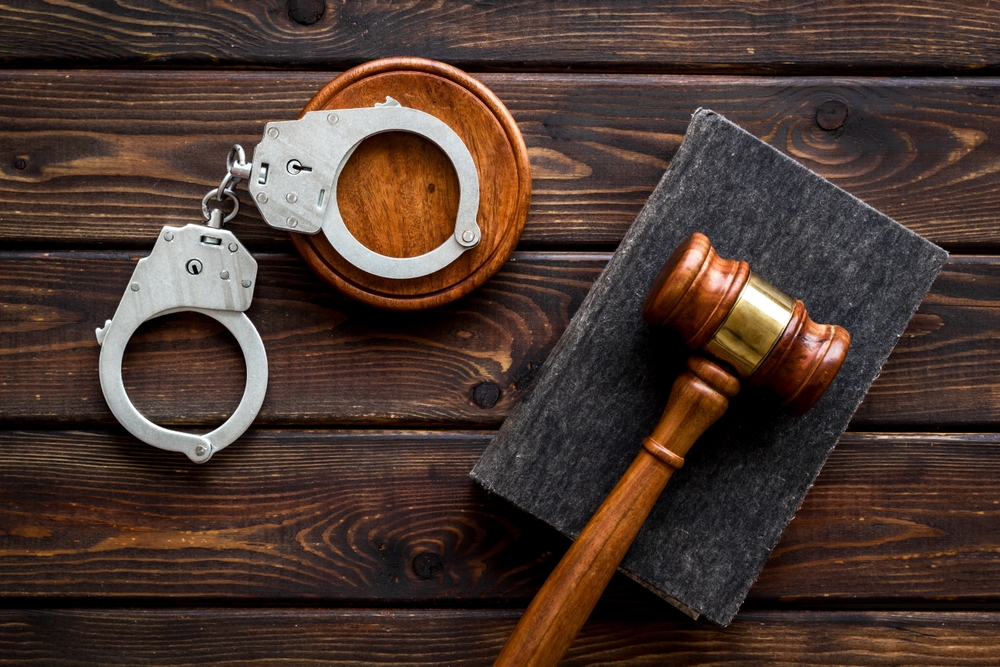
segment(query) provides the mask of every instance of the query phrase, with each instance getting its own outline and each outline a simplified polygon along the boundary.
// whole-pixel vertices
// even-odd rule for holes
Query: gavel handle
[[[683,465],[683,457],[700,435],[724,413],[728,406],[728,399],[739,391],[739,381],[724,369],[700,356],[688,360],[688,369],[675,382],[662,417],[651,435],[643,440],[642,450],[601,505],[541,588],[518,623],[495,662],[493,667],[553,667],[558,664],[584,624],[672,474]]]

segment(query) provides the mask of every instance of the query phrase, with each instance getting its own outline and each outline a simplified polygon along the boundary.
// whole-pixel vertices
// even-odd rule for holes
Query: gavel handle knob
[[[732,397],[740,390],[739,381],[723,368],[701,357],[690,357],[687,370],[675,382],[662,417],[651,435],[643,441],[643,448],[548,578],[518,623],[495,662],[493,667],[553,667],[559,663],[587,619],[674,471],[683,464],[683,457],[702,433],[724,414]]]

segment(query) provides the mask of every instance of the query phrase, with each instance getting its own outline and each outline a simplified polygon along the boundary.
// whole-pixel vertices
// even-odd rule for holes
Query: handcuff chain
[[[242,146],[234,143],[227,156],[226,165],[226,172],[217,188],[210,190],[202,200],[202,212],[208,226],[218,228],[232,220],[237,214],[239,210],[239,201],[235,193],[235,188],[240,182],[248,179],[251,171],[251,164],[247,163],[245,152]],[[210,209],[208,203],[214,196],[219,203],[228,198],[233,202],[233,210],[224,216],[221,209]]]
[[[226,173],[222,180],[218,189],[220,192],[231,191],[242,181],[249,179],[252,165],[246,162],[246,156],[243,147],[239,144],[234,144],[230,149],[226,161]],[[221,194],[218,199],[221,201]]]

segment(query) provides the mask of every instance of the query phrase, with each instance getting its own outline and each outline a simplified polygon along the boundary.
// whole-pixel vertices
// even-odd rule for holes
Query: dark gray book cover
[[[785,416],[770,397],[745,388],[722,418],[690,450],[684,467],[675,474],[622,563],[621,570],[666,598],[724,625],[733,618],[766,560],[947,257],[945,252],[709,110],[697,111],[671,165],[537,376],[534,386],[512,412],[471,473],[480,484],[571,537],[576,536],[628,466],[660,416],[672,384],[689,353],[675,333],[646,325],[639,314],[645,296],[657,273],[676,246],[696,230],[706,234],[722,257],[747,260],[754,272],[794,298],[802,299],[815,322],[841,324],[852,334],[852,346],[841,372],[817,406],[800,419]]]

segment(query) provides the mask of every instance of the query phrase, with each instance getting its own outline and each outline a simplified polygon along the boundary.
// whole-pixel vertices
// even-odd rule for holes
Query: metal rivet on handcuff
[[[203,463],[241,436],[254,420],[264,399],[268,374],[266,354],[260,335],[244,312],[250,306],[256,281],[257,263],[231,232],[221,229],[221,224],[233,218],[238,210],[238,201],[229,186],[233,178],[228,172],[221,185],[207,194],[201,203],[206,225],[191,224],[181,227],[163,226],[150,256],[139,260],[114,316],[95,332],[102,347],[99,364],[101,387],[107,403],[118,420],[129,432],[145,442],[162,449],[183,452],[193,461]],[[197,312],[217,320],[234,335],[244,355],[246,366],[246,384],[243,397],[234,413],[218,428],[202,436],[170,430],[154,424],[139,413],[125,392],[121,370],[122,357],[128,341],[142,323],[160,316],[183,311]],[[233,209],[224,219],[221,209],[208,210],[211,197],[233,201]]]
[[[265,395],[268,372],[266,354],[261,338],[244,311],[250,306],[256,280],[257,262],[222,225],[236,216],[240,205],[232,189],[244,180],[266,222],[273,227],[312,235],[322,230],[336,251],[359,269],[380,277],[403,279],[422,277],[444,268],[481,241],[481,231],[476,221],[480,197],[478,175],[472,155],[460,137],[444,122],[427,113],[404,107],[390,97],[371,108],[312,112],[295,121],[269,123],[250,164],[241,145],[233,146],[227,158],[227,171],[219,186],[206,194],[201,203],[206,225],[190,224],[180,228],[164,226],[149,257],[139,260],[114,316],[95,332],[102,347],[99,364],[102,391],[113,414],[132,435],[158,448],[185,453],[191,460],[202,464],[245,432],[257,415]],[[453,234],[439,247],[419,256],[402,258],[384,256],[365,247],[348,231],[338,208],[336,190],[340,174],[356,148],[369,136],[390,131],[406,131],[425,137],[440,147],[451,160],[459,180],[459,205]],[[127,342],[143,322],[182,310],[201,313],[219,321],[234,335],[244,354],[247,372],[245,393],[235,412],[221,427],[201,436],[166,429],[147,420],[129,400],[122,381],[121,362]],[[208,207],[211,198],[231,200],[234,208],[223,217],[221,209]]]

